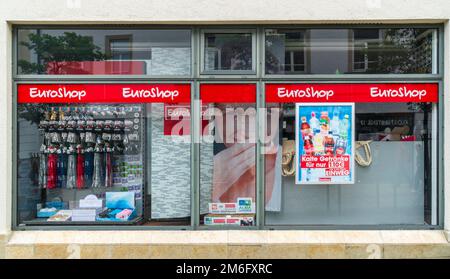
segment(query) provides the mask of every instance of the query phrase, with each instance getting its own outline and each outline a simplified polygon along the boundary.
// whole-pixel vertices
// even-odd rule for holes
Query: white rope
[[[367,167],[371,165],[372,161],[372,157],[370,145],[369,144],[373,141],[369,140],[371,141],[356,141],[355,144],[355,160],[359,165],[363,167]],[[364,147],[365,155],[366,158],[363,157],[358,151],[358,150],[360,147]]]

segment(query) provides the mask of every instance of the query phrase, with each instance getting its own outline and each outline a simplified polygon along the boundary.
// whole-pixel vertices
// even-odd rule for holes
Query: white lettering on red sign
[[[383,98],[388,97],[396,97],[417,98],[422,99],[422,97],[426,96],[427,92],[426,90],[418,90],[416,89],[410,90],[405,87],[400,87],[397,89],[380,89],[377,87],[371,87],[370,90],[371,97],[379,97]]]
[[[178,96],[179,96],[179,91],[177,90],[161,90],[157,87],[154,87],[149,90],[145,89],[136,89],[136,90],[129,88],[123,88],[122,90],[122,94],[124,98],[169,98],[172,100]]]
[[[332,90],[315,90],[314,87],[309,87],[304,90],[296,89],[292,89],[292,90],[284,88],[285,87],[282,87],[278,88],[278,97],[281,98],[317,98],[321,99],[324,98],[327,100],[334,95],[334,91]]]
[[[55,90],[51,89],[47,90],[41,90],[37,88],[30,88],[29,93],[31,98],[63,98],[76,99],[80,100],[87,95],[86,90],[67,90],[66,87],[62,87]]]

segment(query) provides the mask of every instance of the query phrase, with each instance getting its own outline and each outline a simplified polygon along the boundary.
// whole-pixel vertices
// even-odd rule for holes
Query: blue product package
[[[59,210],[63,209],[67,209],[68,208],[68,204],[66,202],[60,201],[48,201],[50,202],[46,202],[46,206],[47,208],[51,208],[53,207]]]
[[[106,207],[110,209],[134,209],[135,207],[135,193],[133,192],[106,192],[105,196],[106,198]]]

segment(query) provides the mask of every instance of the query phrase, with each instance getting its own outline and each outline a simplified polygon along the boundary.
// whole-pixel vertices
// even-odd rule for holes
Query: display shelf
[[[53,221],[47,221],[46,222],[47,218],[36,218],[31,220],[25,221],[23,221],[23,224],[28,225],[40,226],[43,225],[67,226],[71,226],[90,225],[96,226],[105,225],[132,225],[140,223],[143,220],[142,217],[137,217],[133,219],[128,221],[101,221],[83,222],[75,221],[77,222],[71,221],[63,221],[59,222]]]

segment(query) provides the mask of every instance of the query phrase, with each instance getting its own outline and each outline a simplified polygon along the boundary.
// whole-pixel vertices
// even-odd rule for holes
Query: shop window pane
[[[85,75],[189,75],[191,62],[191,32],[187,30],[140,30],[118,29],[114,30],[78,29],[18,29],[18,74]]]
[[[211,71],[222,70],[227,71],[249,71],[253,70],[252,59],[252,33],[204,33],[204,71]]]
[[[147,161],[149,164],[147,168],[148,177],[147,192],[150,204],[150,217],[146,225],[180,225],[189,226],[191,213],[191,166],[190,103],[173,103],[169,104],[159,103],[146,104],[147,120],[147,140],[148,144],[147,155]]]
[[[289,164],[286,154],[295,149],[296,122],[295,117],[295,103],[267,103],[267,141],[266,156],[283,156],[283,164],[275,160],[266,160],[266,186],[280,185],[281,206],[276,210],[270,211],[266,208],[265,220],[267,225],[367,225],[412,224],[417,225],[432,224],[432,213],[436,200],[432,198],[433,179],[432,166],[432,138],[434,134],[432,117],[433,103],[355,103],[355,138],[356,142],[370,140],[372,163],[367,167],[355,161],[355,183],[346,185],[333,184],[321,185],[317,184],[307,185],[295,184],[295,167]],[[341,136],[340,129],[335,133],[333,127],[342,127],[341,123],[345,121],[342,115],[330,115],[330,130],[334,139],[331,146],[316,139],[316,132],[310,142],[316,155],[326,152],[326,148],[336,149]],[[320,119],[321,112],[317,110],[316,115],[306,116],[306,122],[311,127],[318,127],[314,119]],[[367,157],[364,148],[358,148],[359,152],[365,161]],[[271,174],[270,169],[276,169]]]
[[[74,92],[87,92],[83,97],[90,99],[93,104],[81,104],[71,101],[64,103],[45,103],[52,97],[40,95],[41,103],[28,103],[29,99],[19,96],[17,127],[17,162],[18,223],[22,225],[47,225],[114,224],[159,226],[168,225],[190,225],[191,202],[190,125],[190,85],[152,85],[152,88],[160,88],[166,92],[177,90],[176,96],[186,95],[182,99],[148,103],[134,103],[124,104],[131,96],[119,103],[116,92],[122,96],[122,88],[148,88],[148,85],[89,84],[85,85],[25,85],[19,85],[19,95],[28,93],[28,87],[39,88],[41,93],[48,89],[62,89]]]
[[[256,87],[252,85],[202,85],[200,91],[202,103],[202,139],[200,147],[200,224],[211,226],[218,225],[241,226],[255,226],[256,193]],[[227,96],[222,96],[225,91]]]
[[[300,64],[304,64],[303,70],[305,74],[352,74],[356,73],[375,74],[432,74],[434,65],[433,56],[434,33],[437,29],[401,28],[380,29],[374,28],[366,29],[360,28],[358,29],[301,29],[297,30],[277,29],[267,29],[265,37],[265,70],[266,74],[295,74],[300,72],[292,67],[286,67],[288,55],[293,51],[297,53],[303,52],[305,56]]]

